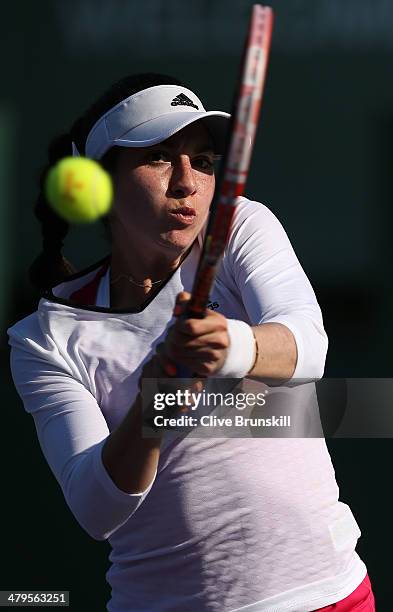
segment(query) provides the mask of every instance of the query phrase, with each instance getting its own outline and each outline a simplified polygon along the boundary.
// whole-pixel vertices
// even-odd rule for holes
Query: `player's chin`
[[[181,252],[190,247],[199,233],[199,228],[186,228],[188,229],[176,230],[172,230],[161,235],[161,241],[162,245],[169,248],[171,247],[175,250]]]

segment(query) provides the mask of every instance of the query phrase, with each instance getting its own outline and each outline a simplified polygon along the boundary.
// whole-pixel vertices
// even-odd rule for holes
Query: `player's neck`
[[[129,257],[125,260],[124,253],[120,253],[114,248],[111,258],[110,283],[110,296],[111,306],[115,308],[121,308],[136,307],[142,304],[151,296],[152,292],[157,292],[183,260],[187,252],[182,254],[174,259],[166,259],[162,256],[159,258],[152,257],[152,253],[145,253],[143,257]]]

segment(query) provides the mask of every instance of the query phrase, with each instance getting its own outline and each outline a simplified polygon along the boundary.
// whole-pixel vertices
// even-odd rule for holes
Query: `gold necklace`
[[[115,284],[116,282],[122,278],[124,278],[131,283],[139,287],[143,288],[148,287],[152,288],[151,287],[160,283],[167,279],[165,278],[160,280],[154,281],[150,281],[150,283],[148,284],[136,282],[131,275],[119,274],[115,279],[110,282],[111,285]]]
[[[117,276],[114,280],[110,281],[111,285],[115,283],[122,278],[124,278],[131,283],[139,287],[143,288],[147,287],[150,288],[165,281],[168,277],[170,273],[171,274],[176,270],[172,270],[165,278],[155,281],[150,281],[150,284],[146,285],[142,283],[137,282],[131,275],[122,274],[122,273]],[[187,250],[181,257],[176,269],[181,265],[188,254],[191,251],[192,245]]]

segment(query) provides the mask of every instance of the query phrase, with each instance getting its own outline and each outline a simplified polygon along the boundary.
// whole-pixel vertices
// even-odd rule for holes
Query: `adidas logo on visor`
[[[171,106],[177,106],[179,105],[190,106],[196,109],[197,110],[199,110],[199,107],[195,104],[193,103],[191,99],[187,97],[184,93],[181,93],[175,97],[171,102]]]

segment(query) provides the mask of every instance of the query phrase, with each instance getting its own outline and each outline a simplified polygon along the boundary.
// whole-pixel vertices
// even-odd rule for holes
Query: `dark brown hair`
[[[58,216],[49,206],[45,196],[44,187],[45,179],[49,169],[61,158],[72,155],[72,142],[75,143],[80,154],[84,156],[86,139],[91,129],[101,116],[117,104],[133,94],[153,86],[164,84],[182,85],[180,81],[170,76],[152,73],[143,73],[128,76],[115,83],[74,123],[69,132],[56,137],[50,144],[48,150],[48,163],[43,169],[40,176],[40,190],[34,209],[35,215],[41,224],[42,236],[42,251],[32,264],[29,270],[29,277],[32,283],[38,290],[42,291],[63,281],[68,276],[76,271],[72,264],[62,255],[63,243],[69,229],[69,224]],[[111,173],[116,156],[116,146],[107,152],[99,162]]]

